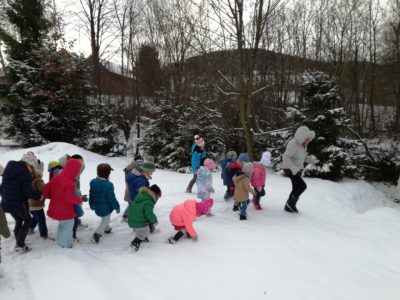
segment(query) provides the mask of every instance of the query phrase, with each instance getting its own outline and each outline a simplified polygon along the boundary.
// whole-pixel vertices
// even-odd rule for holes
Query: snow
[[[156,205],[155,212],[159,219],[160,232],[152,235],[150,243],[142,245],[136,254],[128,245],[134,236],[127,224],[120,222],[121,215],[113,214],[111,220],[112,234],[105,236],[98,245],[91,243],[90,238],[100,219],[84,204],[85,214],[81,220],[89,225],[88,229],[77,232],[80,242],[71,249],[59,249],[54,242],[40,240],[38,233],[28,236],[27,241],[34,249],[25,255],[13,252],[14,238],[2,239],[2,258],[0,284],[0,299],[14,300],[27,299],[49,300],[78,299],[174,299],[291,299],[302,300],[319,299],[364,299],[400,300],[400,234],[400,211],[398,205],[390,201],[386,195],[364,181],[349,180],[338,183],[316,179],[305,178],[308,188],[299,201],[300,215],[292,215],[282,210],[291,185],[288,179],[271,171],[267,174],[266,196],[262,200],[263,211],[256,211],[249,205],[247,221],[239,221],[237,213],[232,212],[232,201],[227,202],[223,200],[224,189],[218,172],[213,174],[215,193],[214,217],[200,217],[194,224],[199,236],[199,241],[181,240],[175,246],[165,242],[174,232],[169,220],[169,213],[172,207],[195,194],[190,195],[183,193],[192,175],[156,170],[151,182],[156,183],[162,188],[163,196]],[[66,153],[83,155],[86,167],[81,179],[82,191],[87,194],[89,181],[95,177],[96,165],[102,162],[109,162],[115,170],[111,176],[122,211],[127,204],[122,200],[125,186],[122,169],[129,162],[129,158],[114,158],[104,157],[65,143],[53,143],[30,149],[47,164],[51,160],[55,160]],[[4,165],[11,159],[18,159],[29,149],[19,149],[0,153],[0,163]],[[57,223],[48,217],[49,234],[55,237]],[[11,229],[14,225],[11,217],[7,216]]]

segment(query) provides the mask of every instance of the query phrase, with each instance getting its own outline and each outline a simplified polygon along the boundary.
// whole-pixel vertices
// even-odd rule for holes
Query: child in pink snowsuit
[[[213,198],[208,198],[201,202],[196,202],[196,200],[192,199],[187,200],[183,203],[174,207],[170,214],[170,218],[171,222],[174,227],[178,232],[174,236],[169,238],[168,240],[171,244],[175,244],[186,232],[188,236],[194,240],[197,240],[197,234],[193,226],[193,221],[198,217],[202,215],[208,215],[213,205]]]
[[[256,163],[253,164],[254,168],[251,179],[251,184],[255,190],[256,194],[253,199],[252,202],[255,207],[256,210],[261,210],[260,201],[261,197],[265,195],[265,191],[264,186],[265,188],[266,172],[266,167],[270,165],[270,159],[271,155],[269,151],[265,151],[267,152],[264,152],[260,161]]]

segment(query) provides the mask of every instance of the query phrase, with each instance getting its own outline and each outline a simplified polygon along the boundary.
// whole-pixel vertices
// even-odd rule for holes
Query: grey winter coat
[[[297,130],[292,140],[290,140],[286,147],[286,149],[283,155],[283,169],[287,169],[291,170],[292,174],[294,175],[304,168],[304,163],[307,157],[307,149],[300,146],[307,140],[311,141],[315,136],[315,132],[310,130],[307,126],[300,126]]]

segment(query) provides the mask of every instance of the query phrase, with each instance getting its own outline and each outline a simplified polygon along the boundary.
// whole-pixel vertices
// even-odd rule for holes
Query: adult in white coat
[[[293,139],[290,140],[283,155],[283,170],[286,176],[289,177],[292,183],[292,190],[287,201],[285,205],[284,210],[291,213],[298,213],[296,205],[298,201],[301,194],[306,190],[307,186],[302,177],[302,172],[303,168],[308,156],[307,151],[307,146],[310,141],[315,137],[315,132],[310,130],[307,126],[302,126],[297,129]]]

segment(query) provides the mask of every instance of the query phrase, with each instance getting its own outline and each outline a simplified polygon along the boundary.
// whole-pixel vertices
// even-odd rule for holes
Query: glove
[[[87,202],[88,200],[88,196],[86,195],[82,195],[82,200],[83,202]]]
[[[118,215],[120,212],[120,208],[116,208],[118,209],[115,209],[115,211]]]

